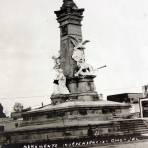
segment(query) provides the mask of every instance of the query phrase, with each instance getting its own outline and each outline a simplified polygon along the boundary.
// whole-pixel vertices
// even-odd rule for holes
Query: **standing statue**
[[[54,82],[54,88],[53,95],[62,94],[69,94],[69,91],[67,87],[66,86],[66,78],[63,73],[63,70],[61,69],[56,69],[56,79],[55,77],[53,84]]]
[[[56,65],[52,68],[56,71],[56,79],[55,77],[53,84],[54,82],[54,88],[53,95],[62,94],[69,94],[69,91],[67,87],[66,86],[66,78],[63,73],[63,71],[60,67],[61,63],[60,65],[60,56],[53,56],[52,59],[54,60],[55,64]]]

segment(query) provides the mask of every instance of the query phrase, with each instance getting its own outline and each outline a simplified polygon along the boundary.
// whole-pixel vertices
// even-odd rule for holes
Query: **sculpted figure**
[[[56,71],[56,79],[55,77],[53,84],[54,82],[54,88],[53,95],[62,94],[69,94],[69,91],[67,87],[66,86],[66,78],[63,73],[63,71],[60,67],[61,65],[60,60],[60,56],[53,56],[52,59],[54,60],[55,64],[56,65],[52,68]]]
[[[53,95],[62,94],[69,94],[69,91],[67,87],[66,86],[66,78],[63,73],[63,70],[61,69],[56,69],[56,77],[53,83],[54,83],[54,88]]]
[[[94,73],[93,67],[91,66],[85,62],[85,56],[84,52],[85,46],[86,43],[90,42],[89,40],[81,41],[81,42],[74,37],[73,36],[69,36],[72,43],[74,47],[72,58],[77,62],[78,70],[75,74],[75,76],[82,76],[93,75]]]
[[[92,66],[84,62],[84,60],[79,60],[81,61],[77,62],[78,70],[75,74],[76,78],[78,76],[82,76],[93,75],[94,74],[94,70]]]
[[[57,56],[52,56],[52,60],[53,59],[55,64],[53,68],[54,69],[59,69],[60,67],[60,56],[59,55]]]
[[[75,46],[74,45],[74,49],[72,57],[76,62],[79,62],[81,60],[85,61],[85,56],[84,52],[85,46],[84,45],[90,41],[86,40],[83,42],[83,41],[79,43]]]

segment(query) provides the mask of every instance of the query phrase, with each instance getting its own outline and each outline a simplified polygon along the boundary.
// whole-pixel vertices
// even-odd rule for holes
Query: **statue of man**
[[[60,69],[56,69],[56,77],[53,83],[54,83],[54,88],[53,95],[62,94],[69,94],[69,91],[67,87],[66,86],[66,78],[63,73],[63,71],[60,67]]]
[[[58,56],[52,56],[52,60],[53,59],[55,64],[53,68],[55,70],[56,74],[56,79],[55,77],[53,84],[54,82],[54,86],[53,95],[62,94],[69,94],[69,91],[67,87],[66,86],[66,78],[63,73],[63,70],[61,68],[60,58],[60,54],[58,52]]]

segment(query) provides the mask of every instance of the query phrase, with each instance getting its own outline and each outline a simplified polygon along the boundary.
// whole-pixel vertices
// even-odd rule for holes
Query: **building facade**
[[[140,113],[139,101],[141,97],[142,98],[143,98],[143,94],[141,93],[123,93],[121,94],[116,94],[107,96],[107,100],[110,101],[118,102],[122,103],[126,103],[131,105],[130,111],[132,112],[130,113]]]

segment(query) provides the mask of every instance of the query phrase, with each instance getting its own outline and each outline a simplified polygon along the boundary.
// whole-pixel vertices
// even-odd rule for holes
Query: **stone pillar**
[[[72,36],[78,40],[82,41],[81,23],[83,16],[82,17],[84,9],[79,9],[73,1],[74,0],[64,0],[61,8],[59,11],[55,11],[55,13],[57,17],[57,21],[59,22],[60,26],[60,47],[61,67],[63,69],[65,77],[68,78],[73,78],[75,70],[77,66],[75,61],[72,58],[73,50],[74,46],[71,41],[69,36]]]

